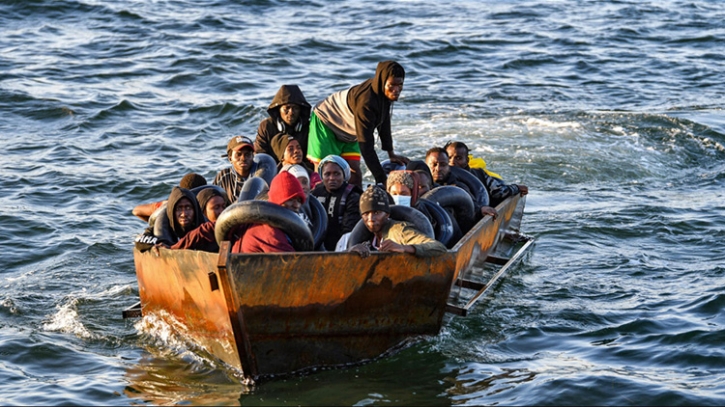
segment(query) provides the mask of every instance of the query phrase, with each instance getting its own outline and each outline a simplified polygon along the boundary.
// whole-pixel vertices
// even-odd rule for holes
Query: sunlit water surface
[[[145,1],[5,1],[0,1],[0,299],[0,403],[19,405],[71,404],[346,405],[556,404],[561,405],[725,405],[724,365],[725,247],[723,240],[725,146],[725,56],[725,6],[716,1],[429,2]],[[361,366],[278,379],[255,386],[243,385],[233,373],[153,319],[123,320],[120,311],[138,300],[131,241],[145,225],[130,214],[135,204],[163,199],[184,174],[195,170],[210,179],[227,164],[220,157],[230,135],[252,135],[280,84],[298,83],[311,103],[372,76],[378,60],[397,59],[407,70],[405,89],[392,118],[397,152],[419,159],[429,147],[461,139],[508,181],[530,186],[522,230],[537,239],[533,248],[468,318],[449,317],[441,333],[389,357]]]

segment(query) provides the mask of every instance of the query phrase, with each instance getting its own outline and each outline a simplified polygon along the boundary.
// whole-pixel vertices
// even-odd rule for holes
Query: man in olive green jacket
[[[378,187],[371,185],[360,197],[360,210],[363,221],[368,230],[373,234],[372,241],[367,241],[354,246],[349,250],[357,253],[364,258],[369,256],[371,251],[408,253],[420,257],[431,257],[445,253],[447,249],[442,243],[425,235],[407,223],[390,219],[390,210],[387,192]]]

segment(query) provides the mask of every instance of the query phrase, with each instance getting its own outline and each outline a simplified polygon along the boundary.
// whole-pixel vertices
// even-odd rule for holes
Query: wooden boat
[[[400,253],[375,253],[364,259],[353,253],[305,252],[278,254],[231,254],[229,242],[223,242],[219,254],[186,250],[133,251],[139,287],[140,303],[124,312],[124,316],[153,315],[165,319],[191,342],[251,379],[303,371],[312,368],[353,364],[376,358],[419,338],[439,334],[446,311],[463,316],[534,240],[528,239],[515,245],[525,199],[515,195],[499,205],[496,220],[488,216],[478,222],[447,254],[432,258],[422,258]],[[465,275],[476,263],[487,259],[504,266],[489,282],[471,281]],[[448,305],[450,291],[456,285],[478,291],[465,306]],[[520,250],[514,255],[503,259],[513,248]]]

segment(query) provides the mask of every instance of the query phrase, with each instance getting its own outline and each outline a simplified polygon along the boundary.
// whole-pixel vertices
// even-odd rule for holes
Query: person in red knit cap
[[[294,252],[295,250],[289,238],[283,230],[264,224],[251,224],[242,237],[233,244],[232,252],[239,253],[263,253],[286,252]],[[282,172],[275,176],[271,183],[268,193],[268,201],[277,204],[298,214],[302,205],[305,201],[306,197],[301,185],[297,178],[289,172]]]

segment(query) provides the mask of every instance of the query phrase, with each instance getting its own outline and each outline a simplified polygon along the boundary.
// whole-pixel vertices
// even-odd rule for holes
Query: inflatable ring
[[[350,233],[347,243],[347,248],[348,250],[357,244],[368,241],[372,241],[374,235],[367,228],[364,223],[364,222],[361,218]]]
[[[474,219],[475,211],[474,203],[470,195],[464,190],[458,187],[452,186],[439,186],[425,193],[420,199],[425,199],[433,202],[445,208],[449,207],[455,210],[456,216],[457,219],[469,222]]]
[[[264,192],[267,192],[269,188],[268,183],[263,177],[253,176],[246,180],[243,185],[242,189],[236,202],[241,202],[245,201],[254,200],[258,196]]]
[[[457,167],[450,167],[451,171],[458,181],[460,181],[466,185],[474,196],[474,202],[477,207],[489,206],[490,200],[488,192],[485,186],[477,177],[467,170]]]
[[[296,214],[288,209],[267,201],[252,200],[236,203],[226,208],[219,217],[215,226],[215,238],[220,245],[224,240],[228,240],[230,233],[239,226],[246,224],[259,223],[282,229],[287,235],[296,251],[311,251],[314,247],[314,242],[312,234],[306,223]]]
[[[324,242],[326,234],[328,218],[325,209],[316,197],[310,194],[308,195],[305,203],[302,207],[302,209],[312,222],[312,232],[315,250],[320,250]]]
[[[381,165],[387,175],[389,175],[391,171],[400,170],[405,170],[406,166],[405,165],[401,165],[393,162],[389,159],[388,159],[381,161]]]
[[[431,238],[435,238],[434,230],[429,220],[423,213],[416,209],[411,207],[399,205],[390,205],[390,219],[406,222],[413,225],[414,228],[427,236]],[[366,227],[362,218],[352,230],[349,238],[347,247],[348,249],[359,243],[372,240],[373,234]]]
[[[424,199],[420,199],[417,204],[425,208],[435,222],[430,222],[435,224],[434,229],[436,239],[442,243],[448,248],[452,247],[451,241],[454,235],[454,230],[452,221],[448,213],[441,206],[434,202]]]
[[[412,207],[399,205],[390,205],[390,218],[394,220],[406,222],[412,224],[414,228],[429,237],[435,239],[435,234],[430,220],[420,211]]]
[[[255,153],[253,160],[257,166],[257,170],[253,173],[253,177],[260,177],[269,185],[271,184],[272,180],[277,173],[277,164],[274,158],[268,154],[262,153]]]

